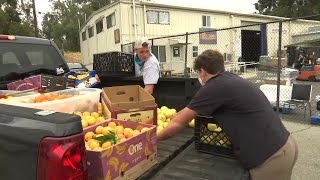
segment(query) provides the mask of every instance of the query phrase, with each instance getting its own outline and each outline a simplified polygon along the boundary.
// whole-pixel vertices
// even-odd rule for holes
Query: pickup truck
[[[0,180],[10,179],[19,180],[23,179],[28,180],[34,180],[81,179],[85,180],[88,176],[87,172],[85,150],[81,121],[79,116],[60,113],[48,114],[41,114],[41,110],[4,105],[0,105],[0,140],[1,144],[0,151]],[[69,72],[69,68],[58,48],[53,41],[37,38],[18,36],[0,35],[0,89],[5,90],[7,83],[24,78],[29,76],[43,73],[51,75],[57,75]],[[40,111],[39,115],[36,114]]]
[[[88,180],[88,174],[86,156],[80,116],[61,113],[56,113],[50,114],[50,112],[41,110],[5,105],[0,104],[0,180]],[[186,129],[181,134],[166,141],[159,142],[158,147],[158,161],[160,162],[147,172],[137,179],[154,179],[198,179],[202,177],[219,177],[216,179],[242,179],[243,175],[246,174],[237,161],[204,154],[195,152],[192,143],[193,132],[192,129]],[[28,76],[39,73],[43,73],[55,75],[60,74],[62,70],[68,73],[69,69],[65,62],[62,55],[52,41],[34,38],[0,35],[0,90],[1,88],[1,83],[4,90],[7,83]],[[159,106],[164,105],[181,110],[192,98],[200,86],[196,78],[161,78],[156,88],[155,94],[156,100]],[[141,78],[114,78],[102,77],[102,82],[100,86],[104,87],[108,86],[140,84],[143,82]],[[193,169],[194,177],[184,172]],[[177,161],[181,162],[185,165],[190,162],[190,165],[182,167]],[[169,173],[167,169],[175,169]],[[184,162],[180,160],[183,155]],[[192,157],[187,153],[193,153]],[[182,151],[187,147],[187,151]],[[180,157],[174,158],[179,154]],[[209,164],[207,159],[210,159]]]
[[[81,120],[79,116],[61,113],[47,114],[47,112],[36,109],[32,109],[14,106],[4,105],[0,105],[0,173],[0,179],[5,180],[9,179],[16,180],[78,180],[85,180],[88,176],[86,161],[84,141],[82,133],[82,129]]]
[[[58,75],[63,74],[69,72],[69,68],[63,57],[61,53],[53,41],[39,38],[28,37],[20,36],[0,35],[0,89],[6,89],[6,84],[29,76],[43,73],[51,75]]]

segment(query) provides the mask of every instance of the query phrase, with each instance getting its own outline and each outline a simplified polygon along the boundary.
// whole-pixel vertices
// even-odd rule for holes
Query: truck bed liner
[[[149,179],[165,166],[182,151],[189,145],[191,144],[193,140],[194,130],[195,129],[187,128],[182,131],[182,132],[175,136],[167,140],[159,142],[158,145],[158,163],[154,166],[148,171],[137,179],[141,180],[145,180]]]
[[[185,180],[189,179],[196,180],[210,180],[214,179],[219,180],[249,180],[250,176],[248,172],[242,168],[240,164],[237,160],[218,156],[203,153],[199,153],[194,147],[194,143],[192,143],[183,151],[162,169],[150,179],[155,180]]]

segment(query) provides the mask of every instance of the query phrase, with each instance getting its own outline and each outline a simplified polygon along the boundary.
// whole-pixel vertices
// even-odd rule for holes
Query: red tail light
[[[16,40],[16,37],[15,36],[5,35],[0,35],[0,40]]]
[[[70,136],[58,138],[54,137],[47,137],[42,139],[39,150],[37,170],[37,180],[88,180],[88,174],[86,162],[85,148],[84,141],[82,134]]]

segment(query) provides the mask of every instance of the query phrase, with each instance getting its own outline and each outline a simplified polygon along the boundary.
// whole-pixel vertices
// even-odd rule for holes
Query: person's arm
[[[153,94],[154,86],[153,84],[146,84],[144,88],[145,91],[151,94]]]
[[[159,141],[169,138],[174,135],[181,131],[187,124],[199,114],[205,116],[211,116],[217,109],[221,107],[226,100],[227,95],[224,94],[225,90],[220,87],[210,88],[206,87],[202,87],[188,105],[188,106],[179,112],[174,116],[170,122],[157,136]]]
[[[143,73],[143,80],[145,85],[144,90],[150,93],[151,94],[153,93],[154,89],[154,85],[156,85],[158,81],[159,77],[159,72],[157,68],[153,67],[149,67],[148,69],[147,67]]]
[[[197,112],[194,111],[186,107],[175,115],[171,121],[157,136],[158,140],[164,140],[176,134],[185,128],[186,125],[193,119],[197,116]]]

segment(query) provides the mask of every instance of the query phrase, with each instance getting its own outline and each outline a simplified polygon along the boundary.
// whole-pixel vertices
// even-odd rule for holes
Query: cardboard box
[[[74,80],[59,76],[54,76],[41,74],[41,75],[32,76],[30,77],[7,84],[8,91],[9,90],[14,90],[21,91],[31,89],[37,87],[45,88],[46,91],[57,91],[75,87],[75,80]]]
[[[140,85],[136,85],[134,86],[120,86],[107,88],[103,88],[102,95],[102,99],[101,101],[103,109],[104,114],[106,117],[118,119],[134,121],[135,122],[139,122],[157,125],[157,105],[153,96],[145,91]]]
[[[137,109],[141,109],[147,106],[152,106],[156,104],[153,96],[144,90],[141,86],[137,85],[130,85],[128,86],[121,86],[107,87],[103,88],[103,97],[105,101],[112,109],[117,110],[125,109],[126,110]]]
[[[156,126],[152,125],[137,123],[128,121],[118,120],[113,119],[112,121],[119,125],[133,129],[140,127],[147,127],[151,129],[138,135],[128,139],[109,148],[100,152],[96,151],[87,150],[87,160],[89,175],[89,180],[108,179],[113,179],[130,180],[135,179],[144,173],[154,165],[157,163],[157,147]],[[83,132],[84,134],[90,131],[94,131],[96,127],[100,125],[107,126],[109,122],[102,122],[84,130]]]

